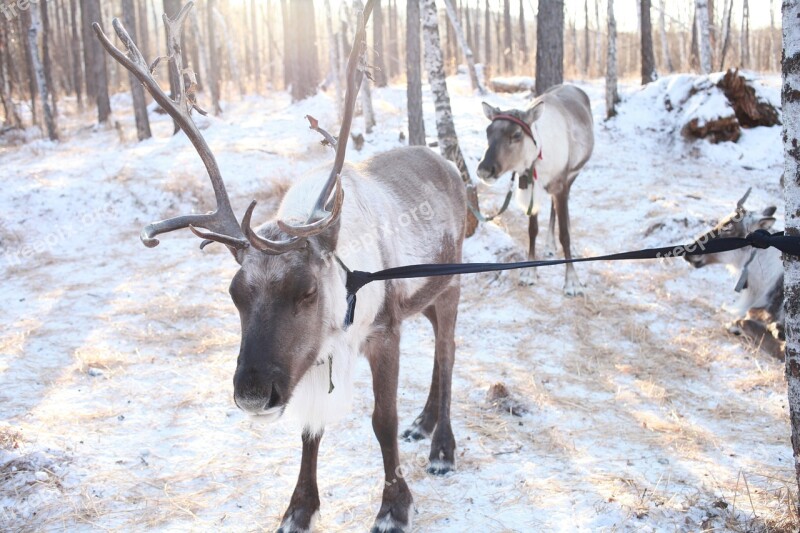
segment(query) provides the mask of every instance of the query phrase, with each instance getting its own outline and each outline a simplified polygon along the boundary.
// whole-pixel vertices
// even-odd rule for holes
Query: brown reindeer
[[[435,362],[429,396],[423,411],[406,434],[410,438],[432,437],[429,472],[442,475],[455,467],[455,444],[450,421],[451,379],[455,352],[454,335],[460,291],[457,277],[372,283],[361,291],[354,324],[345,329],[345,265],[367,271],[410,263],[460,262],[465,220],[465,190],[456,169],[439,155],[420,147],[393,150],[356,166],[343,164],[357,90],[363,73],[357,66],[365,47],[364,19],[368,18],[374,1],[370,0],[360,21],[349,63],[345,109],[333,171],[321,169],[298,180],[285,195],[275,220],[252,228],[253,202],[239,225],[231,207],[217,162],[189,115],[193,105],[182,86],[176,102],[165,95],[130,37],[116,18],[113,26],[128,52],[117,50],[95,23],[94,28],[107,51],[143,83],[158,103],[177,121],[204,161],[216,195],[217,210],[210,214],[180,216],[145,226],[141,237],[146,246],[157,246],[159,234],[187,227],[207,243],[226,244],[241,267],[230,284],[230,294],[241,318],[242,338],[233,381],[235,403],[245,412],[274,421],[285,414],[298,418],[303,427],[301,468],[297,484],[278,531],[283,533],[311,531],[320,506],[316,477],[317,456],[324,428],[347,411],[352,391],[353,367],[358,353],[364,353],[371,368],[375,401],[372,423],[383,454],[385,490],[372,532],[405,532],[411,529],[412,494],[399,473],[397,398],[400,334],[403,320],[420,311],[431,321],[435,335]],[[173,21],[165,16],[171,64],[185,82],[190,76],[183,71],[180,45],[181,25],[193,3],[188,3]]]

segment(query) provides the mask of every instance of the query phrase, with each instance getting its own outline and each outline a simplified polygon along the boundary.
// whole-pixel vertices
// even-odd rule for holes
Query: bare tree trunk
[[[432,93],[435,101],[437,130],[440,150],[443,156],[456,164],[467,189],[467,200],[477,207],[477,190],[471,179],[458,142],[458,138],[455,130],[449,96],[444,71],[444,67],[439,35],[438,19],[435,0],[422,0],[421,13],[422,18],[423,36],[425,43],[425,61]],[[474,234],[478,221],[468,209],[467,213],[466,230],[467,237]]]
[[[228,30],[228,23],[225,17],[218,9],[214,11],[218,27],[222,34],[221,36],[224,44],[228,68],[230,75],[230,79],[237,83],[240,95],[246,94],[246,88],[244,82],[244,76],[241,75],[231,36]],[[309,38],[314,39],[313,44],[316,48],[315,34],[308,29]],[[316,92],[316,81],[314,91]]]
[[[181,76],[173,66],[173,64],[170,60],[168,67],[168,74],[170,90],[170,97],[174,100],[176,100],[178,95]],[[177,16],[181,8],[181,0],[163,0],[163,13],[172,19]],[[181,131],[177,122],[173,120],[173,135],[177,135]],[[166,34],[167,29],[164,27],[165,35],[165,40],[167,39]]]
[[[779,57],[775,48],[775,33],[774,0],[770,0],[770,17],[769,40],[769,48],[768,52],[769,56],[769,60],[766,68],[771,71],[777,70],[775,61],[777,57]]]
[[[472,89],[477,91],[481,94],[485,94],[485,90],[482,85],[478,77],[472,52],[466,41],[458,20],[456,12],[452,4],[452,0],[444,0],[447,13],[466,60],[470,77]]]
[[[138,18],[137,22],[138,26],[138,46],[144,58],[151,58],[149,42],[149,25],[147,5],[147,0],[136,0],[138,13]]]
[[[333,26],[332,13],[330,4],[330,0],[325,0],[324,5],[326,21],[326,27],[329,38],[329,50],[330,74],[335,89],[337,113],[341,121],[342,101],[342,90],[340,64],[337,37],[333,30]]]
[[[45,81],[48,88],[53,118],[59,116],[57,96],[58,92],[58,87],[53,76],[52,61],[50,49],[50,42],[53,37],[50,21],[50,17],[48,9],[48,5],[55,5],[57,11],[58,7],[53,1],[41,0],[42,47],[42,55]]]
[[[372,17],[373,21],[373,65],[375,69],[374,75],[376,87],[386,87],[388,82],[387,80],[386,65],[384,54],[383,31],[383,12],[381,0],[377,0],[374,5]]]
[[[708,0],[696,0],[697,28],[699,56],[700,70],[702,74],[706,74],[710,73],[712,68],[711,61],[711,50],[708,13]]]
[[[588,76],[590,65],[590,46],[589,13],[588,0],[584,0],[584,13],[585,17],[584,19],[585,23],[584,32],[584,50],[583,75]]]
[[[720,54],[720,58],[719,69],[720,71],[724,69],[725,59],[730,41],[730,35],[733,6],[733,0],[726,0],[724,5],[723,18],[724,27],[723,28],[723,39]]]
[[[797,22],[800,17],[800,0],[783,0],[783,31],[782,96],[784,155],[784,190],[786,221],[785,231],[788,236],[800,237],[800,156],[800,84],[800,26]],[[785,375],[787,382],[792,445],[796,478],[800,485],[800,258],[792,256],[784,255],[785,327],[786,343],[785,352]]]
[[[316,94],[319,81],[319,70],[317,52],[314,0],[291,0],[291,16],[295,29],[292,33],[296,36],[304,36],[299,39],[295,39],[296,57],[295,68],[293,68],[292,101],[299,101]]]
[[[256,3],[256,0],[251,0],[250,8],[251,26],[250,30],[252,42],[251,47],[252,60],[254,73],[255,93],[261,93],[261,58],[259,42],[259,34],[258,11]]]
[[[476,7],[473,16],[474,21],[473,26],[473,52],[476,63],[481,61],[480,53],[481,55],[481,42],[480,38],[481,28],[481,17],[480,0],[476,0]]]
[[[640,0],[641,20],[641,66],[642,86],[654,81],[658,78],[655,66],[655,61],[652,37],[652,27],[650,14],[651,10],[651,4],[650,0]]]
[[[406,28],[406,52],[407,74],[407,100],[409,139],[409,145],[426,145],[426,140],[422,102],[421,74],[420,25],[420,5],[418,0],[407,1]]]
[[[484,66],[484,74],[488,77],[487,69],[492,61],[491,36],[491,17],[490,13],[489,0],[485,0],[484,37],[484,56],[483,60]]]
[[[661,0],[660,7],[660,37],[662,52],[662,57],[663,67],[670,73],[674,72],[674,70],[669,49],[669,43],[667,38],[666,21],[666,8],[665,6],[666,0]]]
[[[295,50],[295,41],[291,38],[290,31],[292,27],[291,17],[287,3],[287,0],[280,0],[283,26],[283,46],[284,88],[288,90],[292,84],[294,77],[293,68],[293,64],[296,53]]]
[[[214,11],[216,10],[216,0],[206,0],[206,15],[207,21],[209,69],[207,79],[207,83],[210,90],[212,101],[213,114],[216,116],[222,115],[222,109],[220,105],[220,72]]]
[[[529,61],[526,27],[524,13],[524,0],[520,0],[519,5],[519,48],[522,58],[522,65],[528,65]]]
[[[102,50],[99,42],[91,29],[91,23],[102,20],[101,10],[99,0],[81,0],[83,23],[84,47],[87,83],[91,80],[92,94],[96,101],[98,110],[98,122],[102,124],[108,121],[111,113],[105,54]]]
[[[398,22],[397,1],[390,1],[389,12],[389,38],[388,42],[389,56],[389,72],[391,79],[397,76],[401,73],[400,64],[400,56],[398,30]]]
[[[83,57],[81,46],[82,41],[81,36],[81,29],[79,11],[77,0],[70,0],[71,34],[72,41],[71,45],[73,58],[72,67],[72,72],[73,84],[79,109],[83,110],[83,74],[81,58]]]
[[[39,51],[39,38],[41,34],[43,41],[46,40],[46,36],[42,35],[42,17],[40,9],[40,5],[35,4],[30,7],[28,15],[25,17],[28,23],[26,44],[29,50],[33,78],[35,81],[47,132],[49,138],[54,141],[58,140],[58,135],[54,117],[49,100],[49,89]]]
[[[616,43],[617,39],[616,24],[613,0],[608,0],[607,15],[607,22],[608,26],[607,30],[608,36],[605,89],[606,99],[606,117],[610,118],[616,115],[616,105],[619,99],[617,89],[617,56]]]
[[[535,88],[537,95],[541,95],[550,87],[563,83],[563,68],[564,46],[563,34],[564,26],[564,0],[552,0],[540,3],[537,18],[537,40]]]
[[[129,73],[129,80],[131,88],[137,132],[137,136],[140,141],[152,138],[143,86],[132,73]],[[136,10],[134,4],[134,0],[122,0],[122,6],[124,25],[130,34],[137,35],[136,16]]]
[[[748,0],[743,0],[742,22],[740,36],[740,49],[741,53],[740,64],[740,68],[749,68],[750,64],[750,47],[749,24],[749,5]]]
[[[504,61],[504,68],[506,73],[512,72],[514,67],[512,45],[513,47],[513,40],[510,9],[510,0],[503,0],[503,17],[504,49],[503,53]]]

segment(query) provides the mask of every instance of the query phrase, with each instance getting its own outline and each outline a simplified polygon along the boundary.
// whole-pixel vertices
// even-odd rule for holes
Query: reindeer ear
[[[338,242],[338,237],[341,223],[339,219],[335,223],[321,233],[313,237],[312,237],[318,244],[320,252],[324,255],[333,253],[336,249]]]
[[[763,217],[758,221],[757,225],[758,229],[769,230],[774,224],[776,220],[774,217]]]
[[[772,217],[775,213],[777,209],[776,206],[770,206],[766,208],[765,208],[763,212],[762,211],[762,216],[767,217]]]
[[[540,119],[544,110],[544,102],[539,101],[535,106],[528,109],[525,113],[523,117],[524,121],[528,124],[531,125],[535,122]]]
[[[494,116],[500,113],[500,109],[492,106],[486,102],[482,102],[482,107],[484,113],[488,120],[493,120]]]

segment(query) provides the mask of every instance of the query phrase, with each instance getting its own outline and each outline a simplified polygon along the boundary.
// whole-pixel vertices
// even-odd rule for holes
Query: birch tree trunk
[[[106,123],[110,117],[111,111],[107,77],[106,56],[99,42],[92,32],[91,27],[92,22],[102,20],[101,11],[99,0],[82,0],[83,22],[88,40],[84,40],[84,48],[90,49],[91,62],[86,73],[87,78],[91,77],[98,110],[98,123]]]
[[[294,76],[293,71],[293,63],[295,54],[294,49],[295,45],[290,33],[292,27],[291,22],[291,18],[288,5],[286,0],[280,0],[283,28],[283,70],[284,88],[288,90],[292,84]]]
[[[724,69],[725,59],[729,45],[730,39],[730,32],[733,7],[733,0],[726,0],[723,13],[723,34],[722,45],[720,53],[720,57],[719,70],[721,71]]]
[[[749,67],[750,61],[750,50],[749,27],[749,5],[748,0],[743,0],[742,22],[740,36],[740,49],[741,53],[740,64],[740,68],[744,69]]]
[[[406,29],[407,91],[407,100],[409,139],[409,145],[426,145],[426,141],[422,103],[421,74],[420,25],[420,5],[418,0],[407,0]]]
[[[129,80],[131,88],[138,141],[141,141],[152,137],[147,110],[143,86],[133,74],[129,73]],[[137,28],[136,23],[136,16],[134,0],[122,0],[122,6],[124,26],[131,35],[136,35]]]
[[[182,74],[178,72],[176,68],[173,68],[173,61],[168,61],[168,74],[170,90],[170,97],[175,101],[179,92],[179,85],[181,81]],[[163,0],[163,13],[172,19],[177,16],[181,9],[181,0]],[[177,135],[181,130],[177,122],[173,120],[173,135]],[[168,37],[166,37],[166,28],[164,28],[165,36],[165,42]],[[161,53],[159,49],[159,54]]]
[[[484,65],[484,75],[488,77],[487,69],[492,60],[491,37],[491,20],[489,0],[485,0],[484,36],[484,55],[483,59]]]
[[[696,0],[696,8],[697,32],[700,70],[702,74],[709,74],[712,68],[711,61],[711,50],[709,24],[708,0]]]
[[[42,34],[42,15],[40,9],[45,5],[34,4],[30,6],[30,22],[27,35],[27,44],[30,50],[30,54],[33,73],[38,91],[39,100],[42,108],[45,125],[49,139],[53,141],[58,141],[58,133],[54,114],[49,101],[50,90],[45,72],[44,66],[41,60],[39,50],[39,38],[46,42],[47,36]]]
[[[800,236],[800,26],[797,22],[800,17],[800,0],[783,0],[783,41],[782,88],[783,134],[785,159],[784,175],[786,219],[785,231],[787,235]],[[784,258],[785,323],[786,346],[785,353],[786,374],[791,428],[791,436],[796,478],[800,486],[800,258],[788,256]]]
[[[457,14],[451,0],[444,0],[447,14],[463,52],[466,60],[472,88],[482,95],[486,93],[478,77],[472,52],[466,40],[458,19]]]
[[[616,42],[617,38],[616,31],[616,22],[614,12],[614,5],[613,0],[608,0],[607,13],[607,27],[608,38],[605,87],[606,99],[606,117],[610,118],[616,115],[616,105],[618,101],[617,82],[617,57]]]
[[[537,33],[536,70],[535,89],[537,95],[541,95],[550,87],[563,83],[564,29],[564,0],[550,0],[540,3],[537,18]]]
[[[584,32],[584,53],[583,72],[584,76],[588,76],[590,65],[590,46],[589,13],[588,0],[584,0],[584,13],[585,17],[584,19],[585,23]]]
[[[440,151],[445,158],[455,163],[465,184],[467,191],[467,201],[477,208],[477,190],[471,178],[461,151],[454,125],[449,95],[446,83],[443,60],[440,42],[437,12],[435,0],[422,0],[421,10],[423,34],[425,45],[425,62],[431,88],[435,100],[437,132]],[[466,235],[471,237],[477,227],[478,222],[470,210],[467,210]]]
[[[291,18],[294,26],[293,30],[296,54],[296,61],[293,69],[292,90],[292,101],[299,101],[316,94],[319,81],[319,67],[317,55],[317,48],[315,22],[314,0],[291,0]]]
[[[475,61],[479,63],[481,60],[481,43],[480,39],[481,27],[481,17],[480,0],[476,0],[476,6],[473,15],[473,53],[475,57]]]

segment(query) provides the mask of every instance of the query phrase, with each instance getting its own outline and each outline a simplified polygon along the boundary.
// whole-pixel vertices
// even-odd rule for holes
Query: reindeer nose
[[[480,179],[485,179],[490,178],[496,176],[496,165],[492,164],[485,163],[485,161],[481,161],[478,166],[477,173]]]
[[[281,406],[284,402],[282,396],[276,383],[269,379],[257,370],[253,369],[249,370],[238,369],[234,377],[234,400],[237,406],[245,412],[258,414],[272,408]]]

